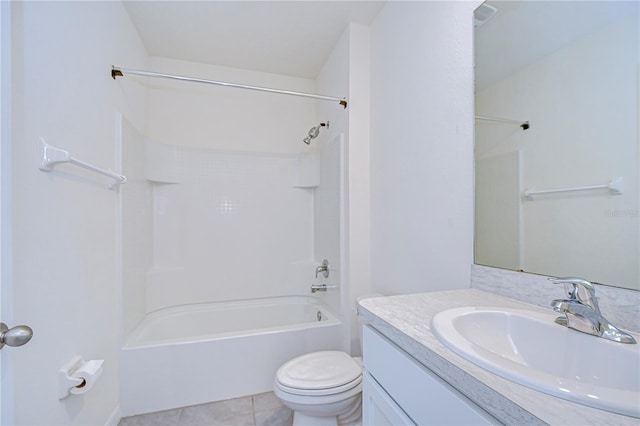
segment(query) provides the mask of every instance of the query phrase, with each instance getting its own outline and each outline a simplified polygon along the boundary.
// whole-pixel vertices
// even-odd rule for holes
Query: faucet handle
[[[329,264],[327,259],[324,259],[321,265],[316,268],[315,273],[315,277],[317,278],[319,273],[322,272],[323,276],[328,279],[329,273]]]
[[[579,286],[585,288],[591,297],[595,297],[595,289],[591,282],[588,281],[581,278],[573,277],[560,277],[556,278],[554,277],[550,277],[549,280],[556,284],[569,284],[573,285],[574,293],[570,294],[571,298],[576,298],[575,290],[577,290]]]
[[[599,312],[599,308],[597,303],[597,299],[595,295],[595,288],[592,283],[581,278],[573,277],[560,277],[556,278],[552,277],[548,279],[556,284],[572,285],[571,289],[568,293],[569,298],[587,304]]]

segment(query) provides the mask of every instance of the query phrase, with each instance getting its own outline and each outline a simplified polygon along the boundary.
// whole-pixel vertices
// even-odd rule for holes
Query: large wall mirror
[[[640,225],[639,144],[640,54],[639,3],[634,1],[490,1],[477,8],[475,15],[475,83],[476,109],[475,146],[476,190],[475,263],[479,264],[552,276],[578,276],[597,283],[640,290]]]

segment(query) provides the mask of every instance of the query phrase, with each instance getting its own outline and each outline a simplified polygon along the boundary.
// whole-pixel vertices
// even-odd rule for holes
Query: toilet
[[[294,411],[293,426],[350,426],[360,424],[362,412],[362,377],[363,373],[362,358],[358,357],[352,357],[343,351],[319,351],[301,355],[286,362],[277,370],[274,386],[274,392],[283,404]],[[384,296],[382,294],[374,293],[356,298],[355,312],[359,316],[358,303],[364,299]],[[362,343],[362,333],[361,328],[358,341]]]
[[[332,426],[353,424],[361,418],[362,364],[360,358],[353,358],[343,351],[319,351],[305,354],[292,359],[285,363],[277,370],[274,387],[274,393],[282,402],[286,406],[294,411],[293,426],[312,425]]]

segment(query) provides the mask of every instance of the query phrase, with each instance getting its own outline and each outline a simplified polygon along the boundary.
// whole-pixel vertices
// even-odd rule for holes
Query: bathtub
[[[288,359],[310,351],[341,349],[341,322],[318,299],[308,296],[292,296],[241,301],[208,303],[167,308],[148,314],[129,337],[121,351],[120,365],[121,401],[120,407],[123,416],[127,416],[227,399],[270,391],[277,368]]]

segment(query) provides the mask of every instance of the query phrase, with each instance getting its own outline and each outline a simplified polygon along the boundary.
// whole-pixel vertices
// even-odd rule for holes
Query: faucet
[[[566,277],[564,278],[548,278],[555,284],[571,285],[570,290],[568,292],[568,299],[556,299],[551,302],[551,307],[557,312],[565,314],[555,319],[555,323],[559,324],[578,331],[621,343],[636,344],[634,337],[612,325],[608,320],[603,317],[599,309],[598,300],[595,296],[595,288],[590,282],[580,278],[572,277]]]
[[[321,265],[316,268],[315,273],[315,277],[317,278],[319,273],[322,272],[324,277],[324,278],[328,278],[329,274],[329,267],[328,260],[324,259]]]
[[[325,292],[329,289],[332,289],[337,288],[337,285],[317,284],[312,284],[311,287],[311,292],[315,294],[315,293],[319,291],[321,292]]]

